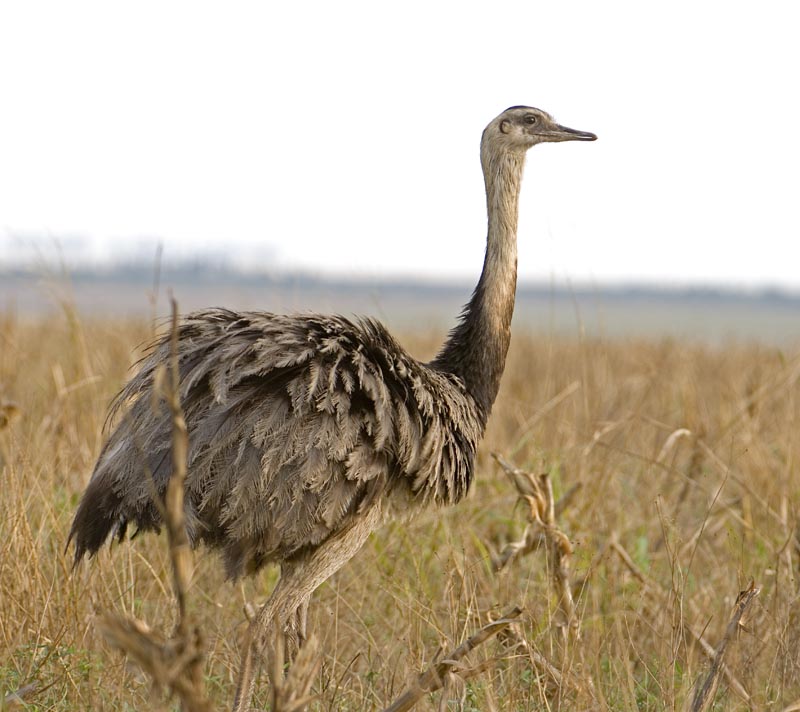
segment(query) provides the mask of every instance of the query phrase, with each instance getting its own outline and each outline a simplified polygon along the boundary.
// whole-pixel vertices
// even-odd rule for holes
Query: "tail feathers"
[[[103,545],[113,530],[122,539],[127,528],[127,518],[122,511],[122,499],[104,478],[94,477],[90,482],[80,502],[73,521],[67,542],[67,549],[74,540],[75,546],[74,567],[86,556],[92,557]]]

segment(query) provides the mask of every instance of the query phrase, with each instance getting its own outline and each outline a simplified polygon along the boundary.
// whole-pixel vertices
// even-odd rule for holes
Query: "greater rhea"
[[[280,580],[248,629],[234,705],[235,712],[249,709],[258,670],[275,621],[284,629],[288,647],[296,647],[306,635],[306,614],[310,594],[358,551],[371,532],[389,519],[411,517],[423,507],[455,504],[467,494],[472,480],[476,451],[497,394],[509,344],[516,283],[518,201],[526,151],[540,142],[595,141],[596,135],[560,126],[546,111],[518,105],[499,114],[482,132],[481,151],[488,215],[488,235],[483,271],[472,296],[434,361],[422,364],[407,353],[378,321],[311,314],[284,315],[211,309],[190,314],[180,323],[178,352],[181,399],[190,440],[184,501],[190,540],[219,548],[231,579],[256,572],[268,563],[280,563]],[[152,493],[163,497],[172,470],[170,414],[164,404],[154,408],[156,369],[169,360],[170,339],[168,334],[156,342],[111,409],[125,411],[104,446],[74,518],[69,537],[75,544],[75,561],[96,553],[112,532],[122,539],[130,523],[139,531],[158,530],[162,519]]]

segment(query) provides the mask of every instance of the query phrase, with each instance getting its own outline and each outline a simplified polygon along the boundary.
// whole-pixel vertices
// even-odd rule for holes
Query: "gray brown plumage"
[[[316,315],[281,315],[213,309],[189,315],[179,328],[180,393],[190,440],[185,503],[190,539],[221,549],[229,576],[252,573],[271,561],[281,563],[281,581],[251,627],[234,709],[247,709],[268,626],[276,618],[296,637],[304,635],[304,609],[314,588],[355,553],[372,530],[389,517],[407,516],[423,506],[454,504],[466,495],[472,481],[476,451],[498,390],[509,344],[516,280],[516,235],[519,192],[526,150],[543,141],[594,140],[594,135],[560,127],[547,113],[528,107],[512,107],[493,120],[484,132],[480,150],[486,185],[489,227],[484,268],[475,292],[438,356],[428,365],[416,361],[375,321]],[[76,561],[97,551],[113,532],[121,539],[131,525],[138,530],[159,530],[160,516],[151,494],[162,496],[171,473],[171,429],[168,408],[153,402],[156,368],[169,360],[169,336],[153,345],[137,373],[120,394],[111,412],[124,411],[102,451],[71,528]]]
[[[469,487],[475,451],[486,417],[453,374],[423,366],[404,351],[379,323],[367,320],[355,322],[339,317],[234,312],[216,309],[190,315],[179,329],[181,398],[190,439],[185,499],[190,540],[220,547],[230,576],[254,572],[268,562],[287,560],[305,547],[316,546],[351,517],[358,517],[370,501],[403,488],[422,503],[452,504],[461,499]],[[152,499],[151,473],[157,491],[163,494],[171,472],[171,420],[166,407],[154,409],[151,398],[156,367],[169,359],[169,341],[161,340],[117,399],[115,409],[127,405],[127,412],[105,445],[73,524],[77,559],[98,549],[112,530],[123,536],[130,522],[139,530],[159,529],[160,514]]]

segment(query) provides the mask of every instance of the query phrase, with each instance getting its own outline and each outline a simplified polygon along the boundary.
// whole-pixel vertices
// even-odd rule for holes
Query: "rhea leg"
[[[310,596],[300,603],[294,613],[290,615],[287,624],[282,627],[284,642],[284,661],[290,665],[294,662],[299,650],[307,639],[307,615]],[[271,627],[274,634],[274,622]],[[267,645],[273,641],[269,640]]]
[[[368,536],[380,524],[381,514],[380,504],[376,503],[357,517],[349,526],[331,536],[315,548],[282,564],[280,578],[272,594],[251,623],[247,631],[232,712],[249,712],[258,674],[272,638],[273,626],[278,624],[285,633],[287,641],[295,650],[306,635],[306,619],[308,602],[313,591],[333,574],[359,550]]]
[[[310,598],[306,598],[299,606],[296,612],[297,619],[296,620],[296,624],[299,638],[298,642],[300,647],[307,639],[307,619],[309,603]]]
[[[265,602],[249,625],[245,638],[239,672],[237,687],[233,705],[233,712],[249,712],[256,682],[265,658],[265,653],[269,652],[270,642],[274,633],[274,625],[279,626],[284,635],[289,659],[291,659],[292,649],[298,647],[290,641],[297,638],[293,629],[296,621],[296,612],[293,608],[292,593],[299,572],[298,567],[285,563],[281,568],[281,576],[269,599]]]
[[[291,615],[288,627],[284,630],[285,646],[285,661],[291,665],[300,649],[307,639],[307,616],[310,596],[300,603],[292,617]]]

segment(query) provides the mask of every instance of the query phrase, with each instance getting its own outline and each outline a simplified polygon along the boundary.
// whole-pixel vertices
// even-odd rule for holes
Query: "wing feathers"
[[[195,538],[223,548],[229,573],[235,576],[318,543],[359,514],[359,508],[400,488],[421,502],[452,503],[464,496],[470,483],[476,446],[485,424],[473,401],[455,376],[429,368],[409,357],[378,323],[312,315],[285,316],[212,310],[190,315],[180,327],[179,354],[182,398],[190,439],[187,509]],[[98,517],[107,532],[133,521],[140,528],[158,528],[159,519],[152,492],[163,493],[171,468],[171,423],[154,390],[157,368],[169,358],[168,338],[157,343],[115,402],[113,408],[128,407],[103,451],[73,527],[77,556],[96,551],[105,536],[84,524],[86,508],[107,508]],[[110,487],[114,495],[102,497],[103,487]]]

